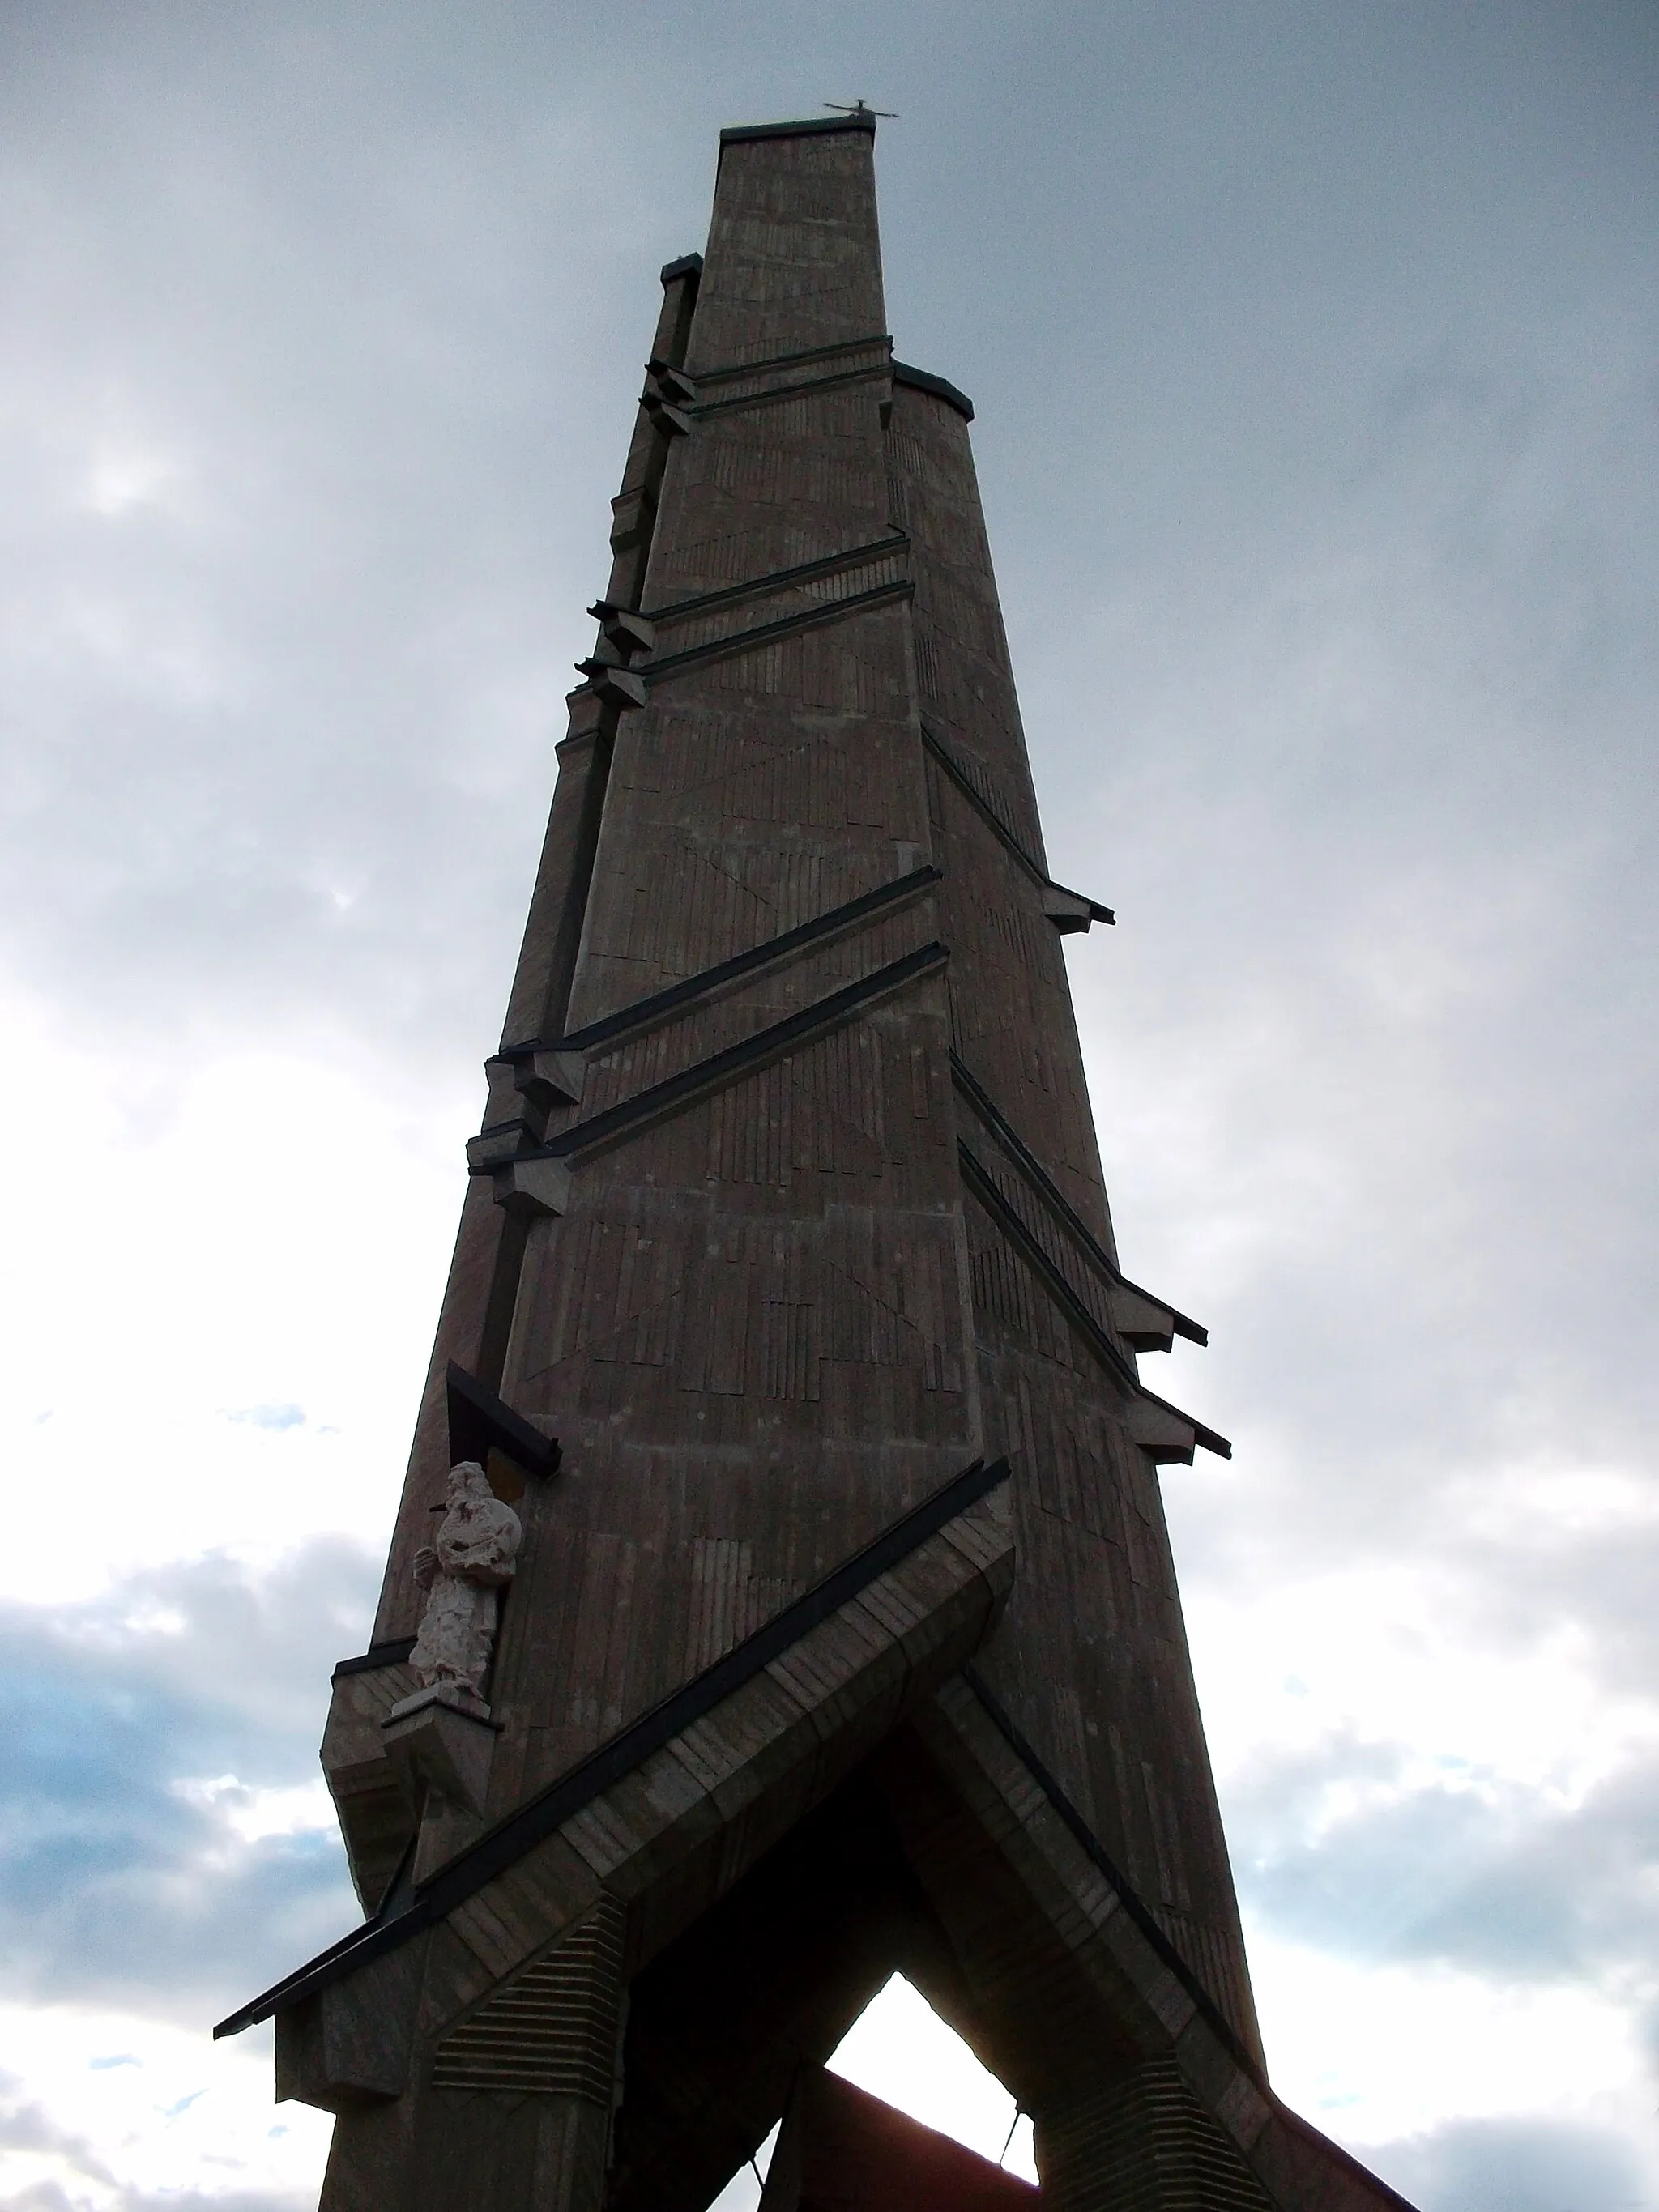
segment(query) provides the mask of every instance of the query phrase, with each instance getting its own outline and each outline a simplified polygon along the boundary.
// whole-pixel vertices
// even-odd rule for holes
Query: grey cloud
[[[85,2138],[61,2126],[36,2102],[19,2092],[21,2085],[12,2076],[0,2075],[0,2150],[51,2154],[64,2160],[76,2173],[100,2186],[114,2186],[116,2179],[104,2163],[94,2155]]]
[[[7,533],[16,627],[9,659],[15,723],[34,740],[18,787],[17,944],[40,981],[70,995],[124,970],[106,1018],[174,1031],[310,1018],[356,1034],[366,1022],[436,1019],[500,994],[501,945],[533,852],[534,825],[489,827],[505,782],[545,780],[560,676],[542,616],[579,588],[548,566],[560,543],[546,377],[590,383],[567,329],[550,326],[557,279],[599,295],[596,240],[538,268],[534,238],[563,161],[585,151],[568,81],[534,103],[498,82],[484,176],[436,124],[443,88],[410,72],[421,113],[377,132],[349,64],[319,69],[319,20],[249,17],[246,36],[194,40],[198,12],[171,8],[80,72],[54,38],[15,74],[9,180],[33,218],[14,240],[23,298],[9,366],[34,437],[12,443],[13,515],[28,512],[31,536]],[[263,60],[273,68],[267,101],[226,106],[226,76]],[[576,513],[603,512],[605,495],[566,451]],[[98,140],[95,162],[63,125],[67,100]],[[564,618],[574,658],[582,629],[575,605]]]
[[[0,1920],[11,1995],[122,2001],[201,2027],[357,1917],[337,1837],[316,1831],[242,1841],[233,1821],[246,1798],[231,1789],[180,1790],[234,1776],[246,1788],[286,1788],[312,1780],[331,1662],[362,1644],[373,1587],[367,1561],[342,1545],[315,1543],[261,1578],[221,1559],[136,1575],[95,1602],[70,1608],[0,1607],[0,1648],[9,1681],[0,1785],[0,1854],[6,1864]]]
[[[1366,2150],[1367,2162],[1425,2212],[1626,2212],[1647,2202],[1644,2176],[1620,2139],[1609,2130],[1565,2123],[1506,2118],[1455,2122],[1412,2139]]]
[[[133,1572],[92,1601],[49,1609],[10,1605],[0,1617],[20,1647],[41,1649],[58,1667],[94,1680],[137,1682],[193,1705],[216,1726],[239,1732],[238,1742],[266,1746],[273,1758],[289,1763],[299,1743],[313,1745],[325,1713],[328,1676],[336,1660],[365,1648],[379,1582],[379,1566],[356,1547],[338,1538],[311,1539],[264,1571],[220,1554]]]
[[[1609,1693],[1641,1696],[1659,1677],[1659,1612],[1654,1602],[1659,1585],[1659,1528],[1615,1516],[1605,1526],[1577,1530],[1538,1529],[1528,1541],[1487,1534],[1464,1540],[1459,1549],[1462,1616],[1468,1634],[1484,1645],[1522,1650],[1565,1632],[1572,1634],[1589,1668]]]
[[[1659,1922],[1653,1899],[1659,1854],[1659,1759],[1633,1760],[1567,1809],[1553,1793],[1472,1772],[1449,1773],[1437,1784],[1416,1780],[1410,1749],[1336,1735],[1295,1759],[1265,1759],[1229,1790],[1230,1829],[1243,1897],[1267,1924],[1295,1939],[1347,1956],[1447,1964],[1512,1984],[1577,1980],[1622,1995],[1650,1986]],[[1356,1785],[1372,1793],[1358,1810],[1328,1820],[1328,1791]]]

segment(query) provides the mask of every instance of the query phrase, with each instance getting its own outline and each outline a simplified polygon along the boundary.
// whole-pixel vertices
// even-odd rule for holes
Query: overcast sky
[[[348,1925],[354,1911],[314,1755],[332,1660],[362,1646],[531,873],[665,261],[703,242],[718,128],[857,97],[899,112],[878,143],[890,316],[900,354],[965,388],[1054,872],[1119,911],[1069,952],[1125,1265],[1212,1328],[1148,1379],[1235,1439],[1236,1457],[1164,1477],[1274,2077],[1283,2094],[1432,2212],[1614,2212],[1659,2203],[1659,1358],[1656,1358],[1656,468],[1659,17],[1650,4],[1267,0],[784,5],[10,0],[0,18],[0,509],[6,1523],[0,2006],[0,2204],[29,2212],[287,2212],[313,2201],[328,2121],[270,2101],[268,2044],[207,2045],[205,2026]],[[899,1996],[847,2063],[867,2085],[971,2135],[992,2108],[931,2063]]]

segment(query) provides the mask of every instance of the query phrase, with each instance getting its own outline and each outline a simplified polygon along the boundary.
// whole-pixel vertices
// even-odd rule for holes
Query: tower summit
[[[1033,2115],[1044,2202],[1075,2208],[1357,2208],[1400,2201],[1279,2105],[1268,2088],[1158,1495],[1157,1468],[1228,1445],[1139,1380],[1139,1357],[1204,1331],[1121,1272],[1104,1191],[1059,939],[1112,915],[1049,876],[974,476],[968,399],[943,378],[894,361],[882,290],[869,109],[723,132],[708,253],[672,262],[613,525],[611,570],[562,744],[550,823],[480,1135],[371,1649],[337,1668],[324,1755],[366,1922],[222,2027],[276,2016],[278,2090],[337,2113],[325,2212],[700,2212],[787,2110],[769,2203],[792,2212],[811,2172],[855,2171],[871,2209],[943,2155],[818,2086],[817,2069],[892,1971],[911,1978]]]

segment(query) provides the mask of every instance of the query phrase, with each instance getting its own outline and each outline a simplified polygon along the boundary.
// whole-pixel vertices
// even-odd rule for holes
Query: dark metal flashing
[[[696,404],[689,411],[698,420],[714,414],[767,406],[813,392],[818,392],[890,374],[887,362],[880,362],[811,378],[765,387],[758,391]]]
[[[649,687],[690,667],[736,656],[796,632],[830,623],[892,602],[913,597],[915,583],[907,578],[808,610],[649,662],[635,672]]]
[[[880,344],[890,349],[891,339],[888,333],[877,332],[867,337],[842,341],[822,346],[763,357],[751,362],[726,363],[697,370],[695,381],[700,391],[713,383],[761,374],[772,370],[802,366],[837,358]]]
[[[894,383],[917,389],[944,399],[969,423],[975,420],[975,409],[967,396],[949,381],[933,374],[895,360],[891,365]]]
[[[921,726],[924,744],[1018,862],[1042,886],[1049,888],[1051,878],[1015,832],[979,791],[947,743],[924,722]]]
[[[991,1691],[971,1661],[960,1669],[963,1678],[990,1721],[1047,1798],[1055,1814],[1115,1892],[1126,1913],[1194,2002],[1212,2032],[1286,2126],[1399,2212],[1416,2212],[1416,2209],[1345,2149],[1279,2100],[1261,2068],[1203,1984],[1088,1824],[1036,1749]]]
[[[309,1997],[327,1984],[431,1926],[551,1835],[571,1817],[752,1679],[835,1612],[1010,1477],[1006,1458],[990,1463],[976,1461],[911,1510],[780,1613],[501,1821],[421,1887],[399,1897],[395,1912],[384,1905],[368,1922],[214,2027],[215,2039],[230,2035]]]
[[[672,282],[688,276],[700,276],[704,264],[702,254],[696,252],[691,252],[664,264],[659,273],[659,281],[665,288]]]
[[[331,1680],[362,1672],[373,1671],[407,1662],[417,1638],[404,1637],[374,1645],[365,1653],[340,1660],[332,1670]]]
[[[508,1118],[485,1123],[477,1133],[477,1139],[470,1142],[511,1133],[523,1127],[522,1112],[515,1112]],[[495,1060],[507,1060],[524,1055],[513,1052],[501,1052],[491,1057]],[[528,1052],[532,1048],[526,1048],[525,1052]]]
[[[663,625],[720,606],[810,581],[907,550],[911,542],[907,532],[896,531],[882,538],[746,580],[642,611],[652,623]]]
[[[1113,1888],[1127,1915],[1200,2010],[1208,2026],[1257,2087],[1271,2098],[1273,2094],[1259,2062],[1249,2051],[1217,2003],[1067,1796],[1060,1782],[1002,1706],[970,1661],[960,1669],[963,1679],[996,1729],[1030,1773],[1076,1842]]]
[[[1181,1408],[1141,1385],[1137,1394],[1144,1401],[1157,1407],[1192,1429],[1196,1445],[1224,1460],[1231,1461],[1233,1448],[1230,1440],[1212,1430]]]
[[[1019,1255],[1097,1359],[1137,1397],[1158,1407],[1190,1429],[1195,1443],[1223,1458],[1231,1459],[1231,1443],[1185,1412],[1144,1388],[1131,1360],[1121,1353],[964,1141],[958,1140],[958,1156],[964,1182]]]
[[[839,114],[835,117],[723,128],[719,135],[721,149],[732,144],[789,137],[824,134],[851,129],[866,132],[873,138],[877,125],[872,112],[861,116],[855,114]]]
[[[1200,1346],[1208,1345],[1207,1330],[1124,1275],[959,1055],[952,1051],[950,1062],[955,1084],[1032,1184],[1038,1197],[1082,1247],[1100,1272],[1112,1282],[1136,1293],[1170,1315],[1175,1333]]]
[[[1083,902],[1089,908],[1091,918],[1110,927],[1116,923],[1113,909],[1052,879],[988,799],[974,782],[964,764],[957,759],[950,744],[923,722],[921,726],[924,744],[1016,860],[1044,889],[1060,891]]]
[[[541,1049],[589,1052],[679,1013],[684,1008],[774,963],[786,960],[915,896],[943,878],[943,872],[929,863],[706,969],[628,1006],[545,1046],[533,1042],[506,1048],[498,1057],[507,1060],[527,1057]]]
[[[1079,900],[1088,908],[1091,920],[1109,926],[1115,926],[1115,916],[1114,909],[1049,878],[1049,887],[1067,896]]]
[[[1134,1365],[1113,1343],[998,1187],[990,1174],[965,1140],[958,1139],[957,1152],[964,1182],[1038,1279],[1100,1362],[1131,1395],[1142,1395]]]
[[[501,1450],[528,1474],[545,1478],[557,1472],[562,1455],[557,1440],[548,1437],[507,1405],[494,1391],[452,1360],[446,1370],[446,1390],[448,1446],[451,1466],[465,1460],[484,1461],[491,1446]]]
[[[805,1042],[838,1027],[882,999],[945,967],[949,950],[936,941],[919,948],[732,1046],[570,1127],[544,1144],[513,1156],[512,1165],[538,1159],[575,1161],[696,1103]],[[505,1163],[496,1161],[470,1169],[471,1174],[492,1174]]]

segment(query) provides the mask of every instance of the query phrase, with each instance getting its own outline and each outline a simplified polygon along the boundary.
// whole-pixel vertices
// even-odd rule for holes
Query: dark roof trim
[[[700,274],[704,264],[702,254],[692,252],[664,264],[659,273],[661,283],[665,286],[684,276]]]
[[[641,664],[636,672],[650,685],[696,664],[738,656],[795,632],[837,622],[896,599],[910,598],[915,589],[912,579],[903,578],[841,599],[831,601]]]
[[[1065,1792],[1063,1787],[989,1689],[971,1661],[962,1668],[963,1676],[994,1727],[1030,1772],[1068,1831],[1115,1890],[1130,1918],[1197,2005],[1212,2030],[1253,2082],[1267,2095],[1273,2094],[1259,2061],[1249,2052],[1214,2000]]]
[[[1019,1216],[965,1141],[958,1138],[958,1155],[963,1182],[1100,1362],[1136,1396],[1164,1412],[1192,1431],[1194,1443],[1228,1461],[1233,1456],[1231,1443],[1141,1384],[1132,1362],[1121,1354],[1039,1241]]]
[[[960,389],[938,375],[895,360],[891,365],[894,383],[923,391],[943,399],[971,423],[975,416],[972,403]]]
[[[831,909],[791,930],[783,932],[729,959],[566,1035],[548,1048],[593,1052],[615,1039],[670,1018],[684,1007],[767,965],[786,959],[914,896],[943,879],[942,871],[930,863]],[[501,1058],[523,1057],[540,1047],[515,1047]]]
[[[964,1139],[958,1138],[958,1158],[964,1183],[1024,1259],[1099,1360],[1132,1395],[1143,1395],[1133,1364],[1120,1352],[998,1186]]]
[[[1055,888],[1043,868],[983,793],[980,791],[949,744],[924,721],[921,725],[924,744],[940,763],[999,839],[1041,887]]]
[[[716,412],[732,412],[784,401],[889,375],[889,364],[884,362],[872,362],[837,373],[766,387],[757,391],[699,403],[690,411],[699,421]]]
[[[861,337],[768,356],[751,362],[730,362],[697,369],[695,380],[700,389],[716,381],[755,376],[772,370],[836,358],[878,344],[887,347],[890,357],[891,337],[888,333],[878,332]]]
[[[1048,878],[1048,888],[1080,901],[1088,908],[1091,920],[1109,926],[1115,926],[1115,915],[1113,909],[1084,894],[1078,892],[1052,878]]]
[[[331,1680],[362,1672],[374,1671],[408,1662],[417,1638],[410,1636],[372,1645],[365,1653],[348,1657],[338,1662],[332,1671]]]
[[[663,625],[710,609],[760,596],[904,552],[910,544],[908,532],[900,530],[879,538],[744,581],[643,611],[652,623]]]
[[[485,1458],[490,1447],[499,1449],[527,1473],[544,1478],[556,1473],[562,1461],[558,1440],[546,1437],[510,1407],[492,1390],[452,1360],[446,1373],[446,1404],[448,1447],[452,1466],[462,1461]]]
[[[1414,2212],[1416,2209],[1345,2149],[1279,2100],[1256,2059],[1131,1884],[1028,1740],[991,1691],[971,1661],[961,1669],[963,1679],[991,1722],[1048,1798],[1055,1813],[1086,1855],[1115,1890],[1130,1919],[1197,2005],[1208,2027],[1237,2063],[1268,2100],[1279,2119],[1346,2172],[1364,2182],[1380,2202],[1399,2207],[1399,2212]]]
[[[412,1893],[404,1892],[395,1916],[382,1909],[358,1929],[216,2027],[215,2039],[233,2034],[308,1997],[323,1986],[429,1928],[558,1830],[567,1820],[752,1679],[836,1611],[1010,1477],[1007,1461],[1001,1457],[988,1465],[978,1460],[916,1505],[790,1606],[495,1826]]]
[[[575,1123],[544,1145],[470,1170],[473,1175],[493,1174],[501,1167],[539,1159],[576,1160],[710,1094],[763,1065],[855,1018],[871,1005],[919,979],[941,971],[949,961],[949,949],[935,940],[923,945],[677,1073]]]
[[[720,133],[720,143],[722,149],[729,144],[805,135],[818,135],[848,130],[864,131],[873,138],[877,128],[874,115],[839,114],[834,117],[724,128]]]
[[[1053,1179],[958,1054],[951,1051],[952,1079],[994,1135],[1034,1186],[1039,1198],[1079,1243],[1100,1272],[1110,1281],[1136,1293],[1170,1314],[1175,1333],[1200,1346],[1208,1345],[1207,1329],[1170,1305],[1167,1300],[1129,1279],[1066,1198]]]

